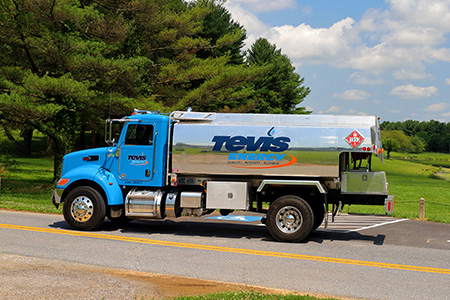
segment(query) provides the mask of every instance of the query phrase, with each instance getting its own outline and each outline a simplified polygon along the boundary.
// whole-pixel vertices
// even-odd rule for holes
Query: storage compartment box
[[[248,208],[249,197],[248,196],[248,187],[246,182],[215,182],[209,181],[207,184],[206,209],[237,209],[244,210]]]
[[[341,194],[367,194],[386,195],[388,194],[386,178],[385,172],[347,172],[342,172],[341,189]]]

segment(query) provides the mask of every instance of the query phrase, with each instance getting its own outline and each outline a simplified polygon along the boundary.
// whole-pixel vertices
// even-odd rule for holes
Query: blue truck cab
[[[105,214],[109,219],[123,218],[123,206],[126,195],[131,189],[144,187],[154,189],[163,188],[166,183],[166,172],[167,168],[169,117],[158,113],[143,111],[137,111],[131,116],[115,120],[107,120],[109,124],[118,123],[123,125],[120,136],[117,141],[110,141],[111,146],[74,152],[66,155],[64,159],[61,177],[53,193],[52,202],[57,207],[64,201],[63,211],[66,220],[72,228],[90,230],[102,224]]]

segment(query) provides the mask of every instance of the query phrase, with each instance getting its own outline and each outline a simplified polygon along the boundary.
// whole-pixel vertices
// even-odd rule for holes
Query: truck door
[[[154,174],[154,168],[155,150],[154,146],[155,136],[155,126],[152,124],[128,124],[126,131],[126,135],[123,143],[121,146],[119,160],[119,176],[122,180],[131,181],[152,181]]]

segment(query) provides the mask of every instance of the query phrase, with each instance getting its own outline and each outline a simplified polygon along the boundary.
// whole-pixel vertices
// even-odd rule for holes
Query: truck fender
[[[261,193],[266,186],[275,185],[287,185],[308,187],[312,187],[317,189],[319,193],[324,196],[324,207],[322,204],[321,208],[325,207],[324,212],[323,210],[323,215],[319,215],[321,210],[316,211],[313,209],[314,222],[313,223],[313,230],[317,229],[325,218],[325,229],[328,225],[328,216],[327,212],[328,202],[327,194],[328,192],[326,188],[320,181],[310,180],[283,180],[269,179],[267,180],[263,180],[256,191]]]
[[[120,205],[124,204],[124,198],[120,187],[115,177],[110,171],[105,169],[101,169],[96,175],[94,179],[95,182],[98,183],[105,193],[107,198],[107,205]]]
[[[257,190],[257,192],[261,192],[264,188],[267,185],[286,185],[305,186],[316,187],[318,191],[322,194],[326,194],[327,192],[326,188],[318,181],[308,180],[272,180],[268,179],[270,180],[263,180],[259,186]]]
[[[76,168],[64,174],[64,178],[69,179],[69,182],[64,186],[57,186],[57,189],[64,189],[65,191],[63,197],[71,190],[75,187],[83,185],[89,185],[89,182],[94,182],[93,186],[97,189],[100,188],[99,193],[106,195],[106,205],[120,205],[124,203],[123,196],[122,192],[118,183],[116,179],[112,173],[108,170],[104,168],[97,166],[84,166],[81,168]]]

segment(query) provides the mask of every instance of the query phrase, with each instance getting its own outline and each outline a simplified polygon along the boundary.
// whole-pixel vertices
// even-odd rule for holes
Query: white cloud
[[[328,108],[326,112],[331,113],[336,113],[340,112],[342,108],[337,106],[330,106],[332,107]]]
[[[447,113],[443,113],[442,116],[445,117],[450,117],[450,112],[445,112]]]
[[[430,49],[429,52],[430,53],[429,58],[430,60],[434,60],[446,62],[450,62],[450,49],[448,48],[440,48],[438,49]]]
[[[450,2],[446,0],[387,0],[389,7],[385,10],[369,9],[355,26],[359,31],[359,36],[363,37],[367,36],[374,46],[368,46],[361,43],[359,54],[356,50],[352,66],[358,69],[373,69],[378,64],[380,69],[409,68],[413,65],[416,70],[425,63],[437,61],[450,62],[450,49],[438,46],[446,42],[446,37],[450,32]],[[353,48],[357,50],[357,45]]]
[[[393,109],[389,111],[391,113],[398,114],[402,112],[403,111]]]
[[[296,60],[312,62],[322,62],[327,61],[332,64],[336,57],[341,57],[349,53],[351,49],[345,37],[348,36],[355,21],[351,18],[347,18],[334,24],[329,28],[314,28],[305,24],[301,24],[295,27],[291,25],[272,27],[267,34],[267,38],[278,46],[282,48],[284,53],[288,55],[291,59]]]
[[[445,80],[446,84],[450,85],[450,78],[446,78]]]
[[[432,0],[417,0],[413,1],[405,0],[387,0],[390,4],[391,7],[390,12],[390,17],[395,20],[396,19],[400,21],[411,22],[424,26],[445,30],[450,30],[450,3],[446,0],[442,1]]]
[[[370,97],[371,95],[368,93],[362,90],[350,89],[352,90],[348,90],[341,93],[335,93],[334,92],[333,97],[346,100],[364,100]]]
[[[394,78],[398,80],[410,80],[433,79],[432,75],[428,73],[418,72],[415,71],[410,69],[405,69],[403,68],[393,73]]]
[[[370,115],[364,112],[357,112],[357,111],[353,109],[349,109],[347,113],[350,115],[366,116]]]
[[[420,25],[414,25],[410,23],[398,22],[393,21],[389,19],[389,29],[387,33],[381,37],[383,41],[398,45],[436,45],[445,42],[445,38],[444,33],[434,28],[424,27]]]
[[[390,94],[398,96],[401,98],[408,99],[426,98],[430,97],[436,93],[437,92],[437,88],[433,86],[426,87],[422,87],[411,85],[413,84],[409,84],[407,85],[403,85],[395,87],[390,93]]]
[[[341,63],[341,67],[353,68],[359,70],[365,70],[376,71],[389,70],[407,67],[418,69],[423,69],[423,59],[419,59],[424,56],[422,48],[417,48],[395,47],[389,43],[383,42],[371,47],[363,45],[353,51],[352,56],[350,59]]]
[[[349,78],[350,81],[356,83],[356,84],[367,85],[378,85],[383,84],[385,83],[384,79],[380,78],[374,78],[372,74],[358,72],[354,72],[356,73],[351,74]]]
[[[449,104],[445,103],[438,103],[436,104],[432,104],[425,108],[425,111],[430,112],[439,112],[444,110],[448,108],[449,106]]]

